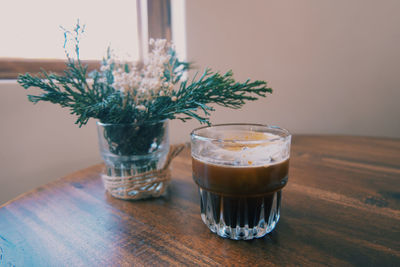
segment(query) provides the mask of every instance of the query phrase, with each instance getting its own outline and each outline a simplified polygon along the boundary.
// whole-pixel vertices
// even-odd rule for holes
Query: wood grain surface
[[[189,150],[184,151],[173,163],[172,180],[168,196],[162,198],[135,202],[115,199],[105,192],[99,175],[103,166],[97,165],[75,173],[23,195],[0,208],[0,266],[295,266],[400,266],[400,140],[358,137],[318,136],[294,136],[292,146],[289,181],[283,192],[281,218],[276,229],[266,237],[250,241],[234,241],[221,238],[210,232],[201,220],[198,191],[191,177],[191,163]]]

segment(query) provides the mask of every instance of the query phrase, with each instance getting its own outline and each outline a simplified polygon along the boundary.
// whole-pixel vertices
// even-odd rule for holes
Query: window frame
[[[50,72],[58,74],[62,74],[66,70],[66,66],[67,60],[61,59],[47,59],[13,58],[0,58],[0,80],[11,79],[16,79],[20,74],[29,73],[33,75],[37,75],[44,71]],[[81,60],[82,64],[88,66],[88,70],[91,71],[100,67],[101,60]]]
[[[140,59],[143,59],[143,57],[148,50],[148,38],[165,38],[171,41],[171,0],[136,0],[137,4],[138,20],[138,38]],[[28,58],[5,58],[0,57],[0,80],[17,79],[18,75],[23,74],[28,72],[33,75],[38,75],[43,71],[61,74],[66,70],[67,59],[50,59]],[[88,70],[91,71],[100,67],[101,63],[101,59],[97,60],[81,60],[82,64],[88,66]]]

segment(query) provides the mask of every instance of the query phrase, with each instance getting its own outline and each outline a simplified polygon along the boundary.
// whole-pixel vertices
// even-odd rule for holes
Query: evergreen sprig
[[[28,73],[18,77],[18,81],[24,88],[37,87],[45,91],[40,95],[28,95],[30,102],[48,101],[70,109],[71,113],[78,116],[76,123],[82,126],[91,118],[95,118],[104,123],[131,123],[136,122],[140,123],[161,121],[167,119],[179,119],[183,121],[194,118],[203,123],[209,123],[209,114],[215,109],[209,104],[216,104],[230,108],[237,109],[243,106],[246,101],[253,101],[261,97],[265,97],[267,93],[271,93],[272,89],[267,87],[266,81],[246,81],[242,83],[234,81],[232,70],[222,75],[207,69],[199,79],[193,79],[190,83],[184,80],[180,85],[179,90],[172,95],[177,98],[174,102],[169,96],[160,96],[147,104],[148,111],[144,113],[137,110],[128,95],[123,95],[107,84],[98,82],[99,77],[94,75],[93,84],[89,87],[86,77],[87,67],[82,67],[79,62],[68,62],[64,76],[42,72],[43,77],[34,77]],[[198,114],[199,109],[203,111],[204,116]]]
[[[216,104],[228,108],[239,109],[248,101],[253,101],[272,92],[265,81],[254,81],[236,82],[231,71],[221,74],[207,68],[199,78],[197,74],[192,80],[182,80],[184,73],[190,68],[190,64],[178,60],[175,51],[169,50],[169,61],[164,66],[162,80],[168,85],[176,85],[177,90],[166,91],[166,96],[159,91],[153,92],[146,98],[138,98],[138,89],[123,91],[115,86],[115,77],[113,71],[117,68],[116,63],[110,63],[110,49],[101,65],[107,67],[88,73],[88,67],[81,63],[79,45],[80,37],[86,28],[80,26],[79,21],[73,31],[64,30],[65,43],[64,47],[67,58],[66,69],[62,75],[47,72],[43,70],[36,76],[27,73],[18,77],[18,83],[26,89],[36,87],[41,89],[42,93],[38,95],[28,95],[28,99],[34,103],[45,101],[53,103],[69,109],[70,113],[77,116],[76,124],[80,127],[86,124],[90,118],[98,119],[101,123],[114,124],[133,124],[141,126],[127,132],[111,128],[103,134],[110,144],[112,154],[127,155],[134,153],[146,153],[154,140],[160,140],[163,133],[161,122],[170,119],[178,119],[184,121],[194,118],[201,123],[209,124],[209,116],[214,109],[212,105]],[[68,51],[67,44],[71,39],[74,45],[74,59]],[[133,140],[137,140],[145,132],[147,136],[132,146]],[[129,66],[125,64],[124,69],[126,73],[130,72]]]
[[[246,101],[253,101],[272,92],[265,81],[252,81],[238,82],[234,80],[232,71],[222,74],[207,69],[199,78],[194,77],[191,81],[181,81],[183,73],[190,67],[189,63],[178,60],[174,50],[170,51],[171,58],[169,64],[164,71],[164,76],[167,81],[172,81],[174,85],[180,82],[178,91],[173,91],[170,96],[158,96],[150,101],[144,101],[145,111],[137,109],[130,92],[124,94],[112,86],[113,80],[112,69],[105,72],[96,70],[89,75],[87,66],[83,65],[80,59],[79,44],[80,36],[85,30],[78,23],[73,31],[64,30],[65,42],[64,46],[65,50],[68,39],[75,43],[75,59],[66,51],[67,58],[66,69],[62,75],[47,72],[43,70],[37,77],[27,73],[18,77],[18,82],[26,89],[33,87],[38,87],[44,92],[39,95],[28,95],[29,100],[35,103],[42,101],[50,102],[70,109],[71,113],[78,117],[76,122],[80,127],[86,124],[90,118],[95,118],[104,123],[136,123],[141,124],[152,123],[168,119],[178,119],[185,121],[194,118],[201,123],[209,123],[210,112],[214,110],[213,104],[235,109],[242,107]]]

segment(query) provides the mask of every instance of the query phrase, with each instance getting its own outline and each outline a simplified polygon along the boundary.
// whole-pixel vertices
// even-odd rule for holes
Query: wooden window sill
[[[0,58],[0,79],[16,79],[19,74],[23,74],[28,72],[33,75],[37,74],[43,70],[54,73],[61,74],[66,68],[66,60],[56,59],[38,59],[16,58]],[[82,63],[89,66],[89,71],[96,69],[100,66],[100,60],[82,60]]]

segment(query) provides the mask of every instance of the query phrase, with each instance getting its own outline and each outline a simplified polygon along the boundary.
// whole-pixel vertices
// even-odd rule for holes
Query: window
[[[71,0],[67,1],[55,0],[15,0],[7,2],[7,11],[0,16],[0,32],[2,36],[2,43],[0,47],[0,79],[15,79],[19,73],[36,73],[43,69],[61,73],[65,67],[65,53],[63,48],[64,42],[63,30],[58,26],[62,26],[70,30],[76,25],[78,18],[81,25],[86,25],[86,31],[80,43],[80,58],[92,69],[98,67],[100,59],[104,57],[108,46],[110,46],[123,56],[129,54],[131,58],[138,59],[141,54],[146,54],[148,38],[162,38],[173,39],[179,56],[184,61],[186,56],[185,43],[185,35],[184,0],[118,0],[108,1],[86,0]]]
[[[60,72],[64,67],[65,55],[63,47],[64,41],[63,31],[59,25],[71,30],[79,19],[81,25],[86,24],[86,32],[81,39],[81,59],[86,61],[93,68],[105,54],[108,45],[123,55],[128,54],[134,58],[138,58],[138,34],[136,4],[136,0],[119,0],[107,1],[85,0],[71,0],[67,1],[61,0],[15,0],[7,2],[7,12],[3,11],[0,17],[0,31],[2,38],[0,49],[0,78],[15,78],[18,73],[31,72],[37,72],[42,68]]]

